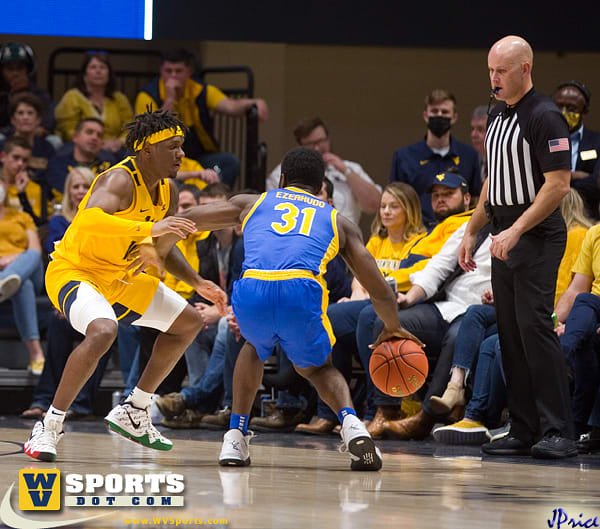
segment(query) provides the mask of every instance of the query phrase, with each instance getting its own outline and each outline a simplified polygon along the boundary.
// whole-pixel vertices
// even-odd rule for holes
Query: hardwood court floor
[[[384,453],[384,469],[377,473],[350,472],[348,455],[337,453],[338,438],[301,436],[297,434],[260,434],[251,444],[252,466],[243,469],[219,467],[216,462],[223,433],[203,430],[166,431],[176,446],[169,452],[152,451],[108,433],[101,423],[67,423],[67,434],[59,445],[59,461],[53,464],[36,462],[19,452],[33,423],[5,417],[0,419],[0,494],[3,498],[11,483],[18,482],[18,471],[25,468],[59,469],[61,473],[134,474],[174,472],[185,475],[185,508],[105,508],[99,509],[67,508],[42,518],[38,511],[19,512],[17,494],[14,490],[11,503],[18,514],[34,519],[56,520],[110,512],[109,516],[77,527],[140,527],[125,520],[171,516],[181,519],[227,519],[233,529],[260,528],[408,528],[548,528],[555,509],[561,509],[581,523],[600,515],[600,456],[582,456],[559,462],[540,462],[527,458],[501,459],[481,458],[478,447],[445,447],[432,442],[405,442],[383,441],[378,444]],[[565,522],[560,527],[573,527]]]

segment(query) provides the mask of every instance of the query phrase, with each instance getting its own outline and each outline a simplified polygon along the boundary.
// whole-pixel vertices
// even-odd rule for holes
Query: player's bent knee
[[[86,340],[93,343],[94,347],[100,355],[105,353],[110,347],[116,338],[118,330],[118,325],[114,321],[107,319],[102,318],[92,321],[88,326],[86,332]]]
[[[200,313],[194,309],[191,305],[188,305],[179,315],[167,332],[170,334],[191,334],[195,336],[202,330],[204,323]]]

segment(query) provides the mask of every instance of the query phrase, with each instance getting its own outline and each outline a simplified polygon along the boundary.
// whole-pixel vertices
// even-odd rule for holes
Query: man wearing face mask
[[[426,190],[436,174],[444,173],[450,170],[456,170],[465,178],[473,197],[478,197],[481,189],[480,170],[477,151],[471,147],[454,139],[450,133],[450,128],[457,122],[456,99],[452,94],[442,89],[436,89],[426,96],[423,117],[427,125],[427,132],[424,139],[416,143],[398,149],[394,152],[390,176],[390,182],[398,181],[410,184],[417,192],[420,197],[424,224],[428,227],[435,225],[436,221],[431,206],[431,198]]]
[[[600,190],[598,180],[600,169],[598,161],[600,153],[600,134],[584,127],[583,116],[588,112],[591,96],[590,92],[585,85],[576,81],[568,81],[558,85],[553,97],[555,103],[561,110],[567,122],[569,128],[571,147],[571,186],[579,192],[584,201],[588,215],[596,220],[600,220],[599,206],[600,202]]]

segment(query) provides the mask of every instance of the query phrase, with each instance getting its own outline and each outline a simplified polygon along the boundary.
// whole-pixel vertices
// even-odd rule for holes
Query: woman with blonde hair
[[[371,236],[366,247],[376,261],[379,269],[392,288],[396,290],[395,274],[400,271],[400,262],[407,257],[409,251],[426,233],[422,220],[420,200],[413,187],[404,183],[394,182],[386,186],[381,195],[379,207],[371,228]],[[356,337],[356,329],[361,312],[371,306],[371,302],[366,291],[355,278],[352,284],[352,293],[350,298],[342,298],[338,302],[329,306],[327,314],[330,320],[337,341],[333,348],[334,364],[344,373],[344,365],[351,364],[352,355],[358,356]],[[337,417],[323,402],[319,400],[317,420],[310,424],[301,424],[296,427],[296,431],[319,434],[331,432],[337,423]],[[364,419],[371,419],[375,411],[373,400],[374,391],[370,377],[367,377],[367,399],[369,407]],[[393,420],[401,410],[399,406],[388,418]],[[367,372],[369,366],[363,366]]]
[[[49,255],[54,249],[54,244],[61,240],[66,230],[72,221],[77,211],[79,204],[89,189],[96,175],[89,168],[83,167],[76,167],[69,172],[66,179],[60,213],[50,218],[48,229],[48,233],[45,244],[45,249]]]
[[[572,275],[572,269],[576,261],[580,251],[586,234],[589,228],[595,223],[586,216],[584,202],[580,195],[574,188],[570,188],[569,192],[562,200],[560,204],[560,210],[564,220],[567,230],[567,240],[564,254],[559,266],[555,294],[555,305],[570,283]]]

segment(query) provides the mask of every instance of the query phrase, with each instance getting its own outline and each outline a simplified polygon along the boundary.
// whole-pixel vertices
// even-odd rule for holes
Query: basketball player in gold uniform
[[[170,450],[173,444],[153,427],[148,412],[153,392],[173,367],[203,326],[200,314],[182,298],[151,275],[140,273],[138,255],[140,245],[152,244],[152,238],[170,233],[182,238],[197,230],[193,221],[173,216],[177,209],[177,189],[170,179],[176,176],[183,157],[184,125],[170,112],[155,111],[139,115],[129,124],[126,145],[137,153],[97,176],[80,205],[77,215],[52,254],[46,275],[46,289],[53,304],[85,338],[69,357],[51,407],[43,421],[36,422],[30,438],[24,445],[24,452],[33,458],[44,461],[55,461],[56,446],[63,434],[62,425],[66,411],[116,337],[118,321],[162,330],[155,343],[152,355],[136,386],[124,403],[114,408],[105,419],[110,429],[145,446],[160,450]],[[189,284],[224,311],[227,296],[215,285],[199,277],[175,246],[164,262],[168,271]],[[155,262],[162,273],[162,262]]]

